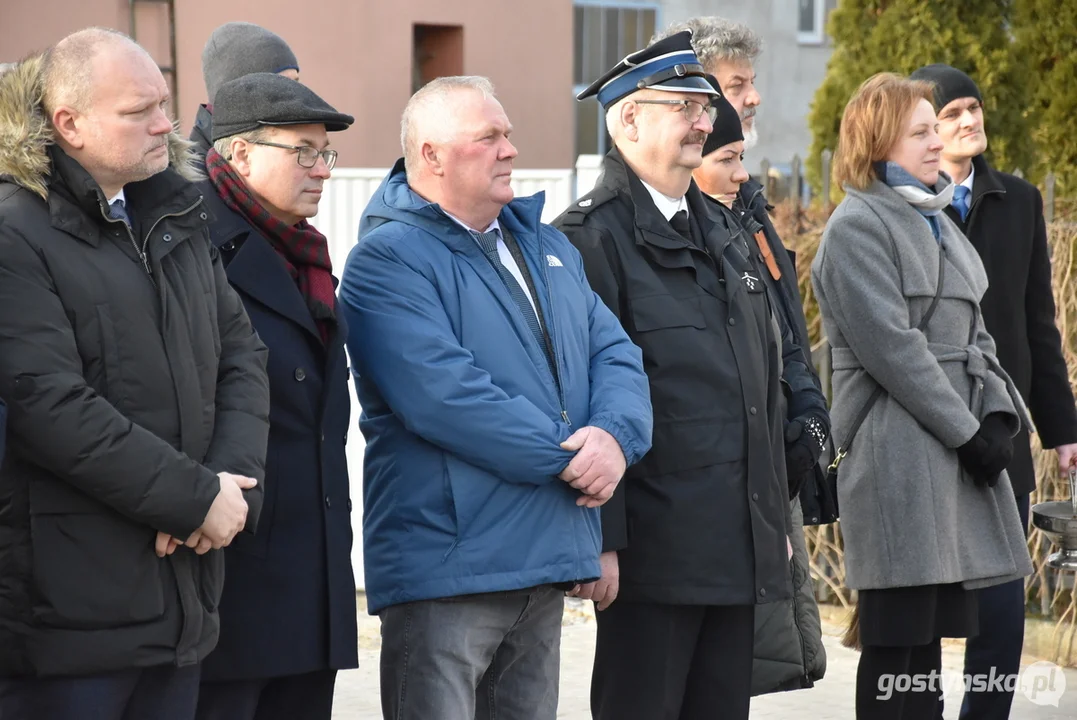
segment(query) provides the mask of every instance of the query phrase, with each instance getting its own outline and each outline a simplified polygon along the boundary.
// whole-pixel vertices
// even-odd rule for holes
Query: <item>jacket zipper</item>
[[[141,247],[139,246],[130,226],[127,222],[111,218],[107,216],[105,217],[111,222],[121,222],[123,225],[130,241],[140,259],[144,269],[147,274],[152,280],[153,276],[151,267],[148,261],[146,250],[150,236],[160,222],[167,218],[171,218],[183,216],[197,208],[203,199],[201,195],[196,203],[182,211],[168,214],[162,216],[155,221],[146,234]]]
[[[557,388],[562,420],[571,428],[573,424],[568,416],[564,392],[564,383],[562,378],[560,365],[557,358],[558,350],[556,343],[556,330],[557,324],[555,316],[555,311],[549,273],[549,264],[545,254],[541,231],[541,221],[536,229],[536,236],[538,240],[539,258],[543,273],[547,295],[550,299],[549,308],[549,326],[550,344],[552,352],[550,359],[553,365],[554,377]],[[540,299],[536,298],[536,303]]]

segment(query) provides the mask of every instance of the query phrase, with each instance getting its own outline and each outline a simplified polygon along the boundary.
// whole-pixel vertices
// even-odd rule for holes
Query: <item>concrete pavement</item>
[[[841,629],[837,624],[824,621],[824,639],[828,660],[827,676],[812,689],[761,697],[752,701],[751,720],[851,720],[854,716],[854,688],[859,653],[842,647],[839,641]],[[566,720],[589,720],[589,687],[594,647],[595,627],[589,604],[569,598],[563,627],[559,718]],[[381,719],[378,674],[379,628],[377,619],[366,615],[360,595],[360,668],[339,674],[333,720],[377,720]],[[1037,705],[1019,691],[1015,699],[1010,720],[1071,720],[1077,717],[1077,670],[1057,670],[1054,677],[1056,691],[1065,685],[1068,689],[1061,694],[1059,706]],[[963,646],[958,641],[944,646],[943,669],[945,681],[956,678],[961,672]],[[960,693],[956,692],[946,697],[945,720],[955,720],[960,706]],[[1034,684],[1032,670],[1024,679],[1030,692]],[[1051,690],[1037,692],[1039,700],[1051,697]],[[721,714],[716,708],[715,719],[720,720]],[[1037,658],[1026,658],[1026,666]],[[646,718],[626,718],[626,720],[650,720]]]

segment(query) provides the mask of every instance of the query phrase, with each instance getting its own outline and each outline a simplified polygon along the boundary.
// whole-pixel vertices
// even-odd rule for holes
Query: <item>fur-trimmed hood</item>
[[[13,69],[0,74],[0,178],[9,180],[46,199],[48,198],[48,178],[52,170],[48,148],[54,142],[52,129],[43,109],[43,55],[37,55],[17,63]],[[169,136],[170,167],[185,179],[195,183],[203,178],[196,150],[191,142],[183,138],[174,130]]]

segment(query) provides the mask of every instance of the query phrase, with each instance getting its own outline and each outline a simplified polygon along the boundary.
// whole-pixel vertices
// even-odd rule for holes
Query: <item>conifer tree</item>
[[[820,159],[823,149],[835,149],[843,109],[858,86],[873,74],[886,71],[908,74],[925,64],[946,63],[967,72],[982,90],[989,143],[988,158],[998,169],[1010,171],[1018,167],[1029,168],[1034,164],[1033,145],[1025,125],[1028,87],[1024,62],[1016,55],[1011,25],[1014,19],[1014,0],[841,0],[831,14],[828,28],[834,47],[825,78],[815,96],[809,118],[813,139],[808,164],[808,176],[815,190],[821,186]],[[1040,0],[1044,7],[1058,4],[1059,0]],[[1061,0],[1072,5],[1074,0]]]

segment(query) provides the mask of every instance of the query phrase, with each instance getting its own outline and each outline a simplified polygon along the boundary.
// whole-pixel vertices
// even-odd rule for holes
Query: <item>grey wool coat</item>
[[[878,384],[885,390],[859,430],[839,473],[838,492],[845,549],[846,583],[852,589],[873,589],[962,582],[967,589],[984,587],[1027,576],[1033,571],[1010,480],[1004,472],[995,488],[978,488],[959,464],[956,449],[972,438],[986,414],[1000,412],[1011,416],[1013,434],[1028,417],[1019,394],[996,360],[994,342],[985,329],[979,305],[988,283],[975,249],[945,214],[939,216],[947,262],[940,301],[924,333],[916,329],[936,293],[940,247],[924,218],[894,190],[877,180],[865,191],[850,190],[828,222],[811,274],[833,355],[833,404],[831,414],[835,441],[843,444],[856,415]]]

